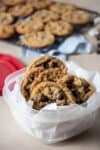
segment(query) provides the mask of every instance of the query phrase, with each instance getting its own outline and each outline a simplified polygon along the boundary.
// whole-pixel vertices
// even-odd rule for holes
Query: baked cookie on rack
[[[0,14],[0,25],[7,25],[11,24],[14,20],[13,16],[11,14],[7,13],[3,13],[5,12],[1,13]]]
[[[46,8],[52,4],[52,0],[34,0],[34,5],[33,3],[34,7],[34,8],[39,9],[41,9]]]
[[[67,12],[72,11],[77,9],[77,6],[74,4],[68,3],[64,3],[57,2],[53,3],[50,7],[50,10],[56,13],[61,14],[65,12]]]
[[[43,31],[40,31],[36,32],[28,33],[22,36],[21,38],[21,42],[24,46],[25,45],[29,47],[38,48],[42,48],[53,44],[55,40],[55,37],[50,33]]]
[[[63,18],[61,19],[72,24],[76,25],[80,25],[85,24],[89,22],[91,18],[89,14],[90,13],[84,12],[86,11],[77,10],[76,11],[63,13],[61,18]]]
[[[11,6],[19,4],[25,2],[25,0],[2,0],[2,2],[6,5]]]
[[[17,33],[21,34],[32,33],[30,32],[41,31],[39,30],[43,29],[43,24],[40,20],[36,19],[38,20],[33,21],[35,20],[25,20],[17,23],[16,25],[16,29]]]
[[[15,17],[25,17],[31,15],[31,14],[33,11],[33,7],[27,4],[26,5],[22,4],[18,4],[20,5],[16,5],[10,8],[9,8],[8,12],[14,16]]]
[[[70,24],[66,22],[62,21],[50,21],[52,22],[48,22],[45,27],[45,29],[46,31],[51,33],[57,36],[66,36],[71,34],[73,30],[73,26]]]
[[[41,20],[44,24],[45,23],[51,20],[54,20],[52,21],[57,20],[59,19],[59,15],[49,10],[43,9],[44,10],[40,10],[33,14],[32,17],[34,20],[37,19]]]
[[[11,37],[13,34],[14,36],[15,31],[13,25],[0,25],[0,39],[7,39]]]

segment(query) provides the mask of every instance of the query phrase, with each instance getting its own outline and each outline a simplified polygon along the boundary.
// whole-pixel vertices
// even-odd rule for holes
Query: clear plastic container
[[[77,65],[71,62],[70,63],[66,63],[69,69],[70,67],[69,72],[73,73],[86,79],[94,85],[96,89],[96,92],[90,98],[87,102],[82,105],[72,104],[74,105],[58,107],[53,104],[51,104],[49,108],[48,106],[39,111],[32,109],[28,103],[26,103],[26,102],[20,91],[20,82],[18,81],[21,81],[25,71],[25,69],[23,69],[14,73],[10,75],[6,78],[4,87],[3,91],[3,95],[5,100],[9,107],[14,117],[22,128],[27,132],[33,136],[33,137],[38,139],[45,143],[55,143],[72,137],[73,136],[77,135],[91,127],[95,122],[98,111],[100,107],[100,77],[99,73],[95,72],[89,72],[83,69]]]
[[[27,118],[23,116],[27,113],[23,112],[26,110],[23,108],[24,105],[20,103],[20,106],[19,103],[18,99],[14,98],[13,91],[16,84],[16,82],[18,79],[19,78],[24,74],[25,70],[26,69],[22,69],[19,71],[15,72],[7,77],[5,81],[5,85],[3,89],[3,96],[11,111],[15,119],[19,124],[21,127],[25,129],[25,131],[27,131],[30,135],[31,133],[28,127],[27,128],[27,123],[24,122],[30,122],[28,118]]]

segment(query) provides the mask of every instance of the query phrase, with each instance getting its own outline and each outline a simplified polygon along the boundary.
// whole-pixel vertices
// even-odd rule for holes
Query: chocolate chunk
[[[45,62],[43,65],[44,68],[48,68],[49,66],[48,67],[48,62]]]
[[[85,93],[88,93],[89,92],[89,88],[84,88]]]
[[[78,104],[82,104],[83,102],[83,101],[79,99],[76,103]]]
[[[30,77],[31,78],[30,81],[31,79],[34,80],[34,74],[31,74]]]
[[[80,93],[78,91],[74,90],[72,92],[75,97],[79,98],[80,97]]]
[[[73,87],[72,83],[67,83],[67,87],[70,89],[74,88]]]
[[[68,81],[66,81],[66,86],[70,89],[74,88],[73,87],[73,83],[72,82],[74,81],[70,80]]]
[[[29,94],[29,88],[26,87],[25,90],[27,94],[28,96]]]
[[[26,91],[30,89],[29,88],[28,83],[27,86],[25,88]]]
[[[43,95],[41,96],[41,100],[39,101],[44,102],[48,102],[49,100],[47,96]]]
[[[65,96],[63,92],[62,91],[58,93],[57,98],[57,99],[62,100],[66,97]]]
[[[41,67],[43,65],[39,64],[36,64],[35,67]]]

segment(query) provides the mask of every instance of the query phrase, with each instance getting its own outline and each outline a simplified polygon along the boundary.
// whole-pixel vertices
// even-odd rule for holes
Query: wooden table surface
[[[92,128],[88,131],[72,139],[62,142],[58,144],[52,145],[47,145],[43,144],[38,141],[34,139],[23,131],[18,125],[14,119],[7,105],[4,101],[3,97],[0,97],[0,150],[31,150],[35,149],[40,150],[55,150],[56,148],[59,150],[66,150],[64,149],[73,150],[100,150],[100,114],[93,128]],[[71,56],[69,59],[73,61],[90,70],[96,70],[100,72],[100,55],[92,54],[90,55],[83,55]],[[69,0],[71,2],[73,2],[83,7],[84,7],[95,10],[100,12],[100,0],[88,0],[84,1],[80,0]],[[20,48],[13,45],[14,46],[11,45],[0,41],[0,52],[8,53],[13,55],[19,58],[19,53],[21,49]],[[68,0],[66,0],[64,1],[68,1]]]

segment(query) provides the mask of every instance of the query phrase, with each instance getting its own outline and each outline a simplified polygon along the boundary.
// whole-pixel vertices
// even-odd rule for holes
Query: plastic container
[[[7,77],[3,91],[3,95],[6,102],[8,104],[11,111],[14,116],[14,117],[23,129],[30,134],[35,138],[40,140],[45,143],[49,143],[49,144],[58,142],[67,139],[71,138],[73,136],[77,135],[91,127],[95,122],[98,111],[100,107],[100,77],[99,73],[95,72],[89,72],[83,69],[77,65],[71,62],[67,64],[68,68],[70,68],[69,72],[77,75],[83,77],[89,81],[95,86],[96,90],[96,92],[91,96],[87,102],[81,105],[74,104],[69,106],[65,106],[59,107],[55,106],[55,104],[52,104],[44,108],[39,111],[35,110],[30,107],[30,104],[27,103],[21,94],[20,89],[20,83],[22,79],[25,69],[23,69],[14,73]]]

